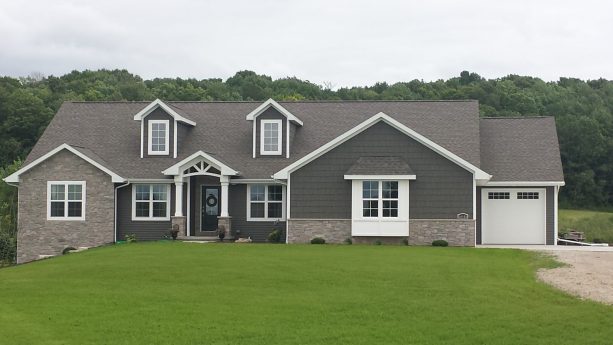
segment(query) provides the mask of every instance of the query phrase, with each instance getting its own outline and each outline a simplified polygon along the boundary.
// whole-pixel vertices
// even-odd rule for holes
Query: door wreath
[[[207,197],[206,202],[207,206],[212,207],[216,206],[218,201],[217,202],[217,198],[213,195],[211,194]]]

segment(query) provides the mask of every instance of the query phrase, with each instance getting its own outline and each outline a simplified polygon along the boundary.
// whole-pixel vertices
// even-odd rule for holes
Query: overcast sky
[[[75,69],[124,68],[145,78],[162,77],[227,78],[239,70],[249,69],[275,78],[293,76],[320,84],[328,81],[336,86],[365,85],[380,81],[395,82],[416,79],[432,80],[457,76],[463,70],[470,70],[489,78],[515,74],[537,76],[547,80],[557,80],[561,75],[586,79],[613,78],[613,1],[499,1],[485,0],[463,1],[339,1],[327,0],[272,1],[118,0],[75,1],[63,0],[0,0],[0,75],[25,76],[33,72],[60,75]]]

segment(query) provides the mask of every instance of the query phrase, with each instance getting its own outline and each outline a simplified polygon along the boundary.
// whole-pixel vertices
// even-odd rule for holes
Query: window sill
[[[144,217],[141,218],[137,217],[132,217],[132,221],[170,221],[170,217],[160,217],[156,218]]]
[[[278,221],[280,222],[284,222],[287,220],[284,218],[247,218],[247,221],[250,222],[274,222]]]
[[[50,221],[85,221],[85,218],[83,217],[47,217],[47,220]]]

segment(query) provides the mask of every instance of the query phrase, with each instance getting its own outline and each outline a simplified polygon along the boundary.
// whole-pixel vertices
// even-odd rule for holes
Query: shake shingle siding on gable
[[[410,182],[410,219],[455,219],[458,213],[467,213],[472,215],[472,174],[438,154],[386,124],[378,123],[293,173],[291,175],[291,218],[351,219],[351,181],[344,180],[344,174],[360,157],[389,155],[401,158],[408,163],[416,175],[416,180]]]

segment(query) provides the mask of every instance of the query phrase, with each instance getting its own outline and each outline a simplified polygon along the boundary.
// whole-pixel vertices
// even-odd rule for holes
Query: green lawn
[[[494,249],[381,246],[190,244],[167,242],[154,242],[111,246],[24,265],[0,269],[0,343],[14,344],[377,344],[605,344],[613,340],[613,307],[576,299],[536,281],[533,274],[536,268],[555,263],[529,252]]]
[[[607,212],[590,211],[582,210],[559,210],[559,230],[561,233],[573,229],[585,232],[588,241],[598,241],[613,244],[613,213]]]

